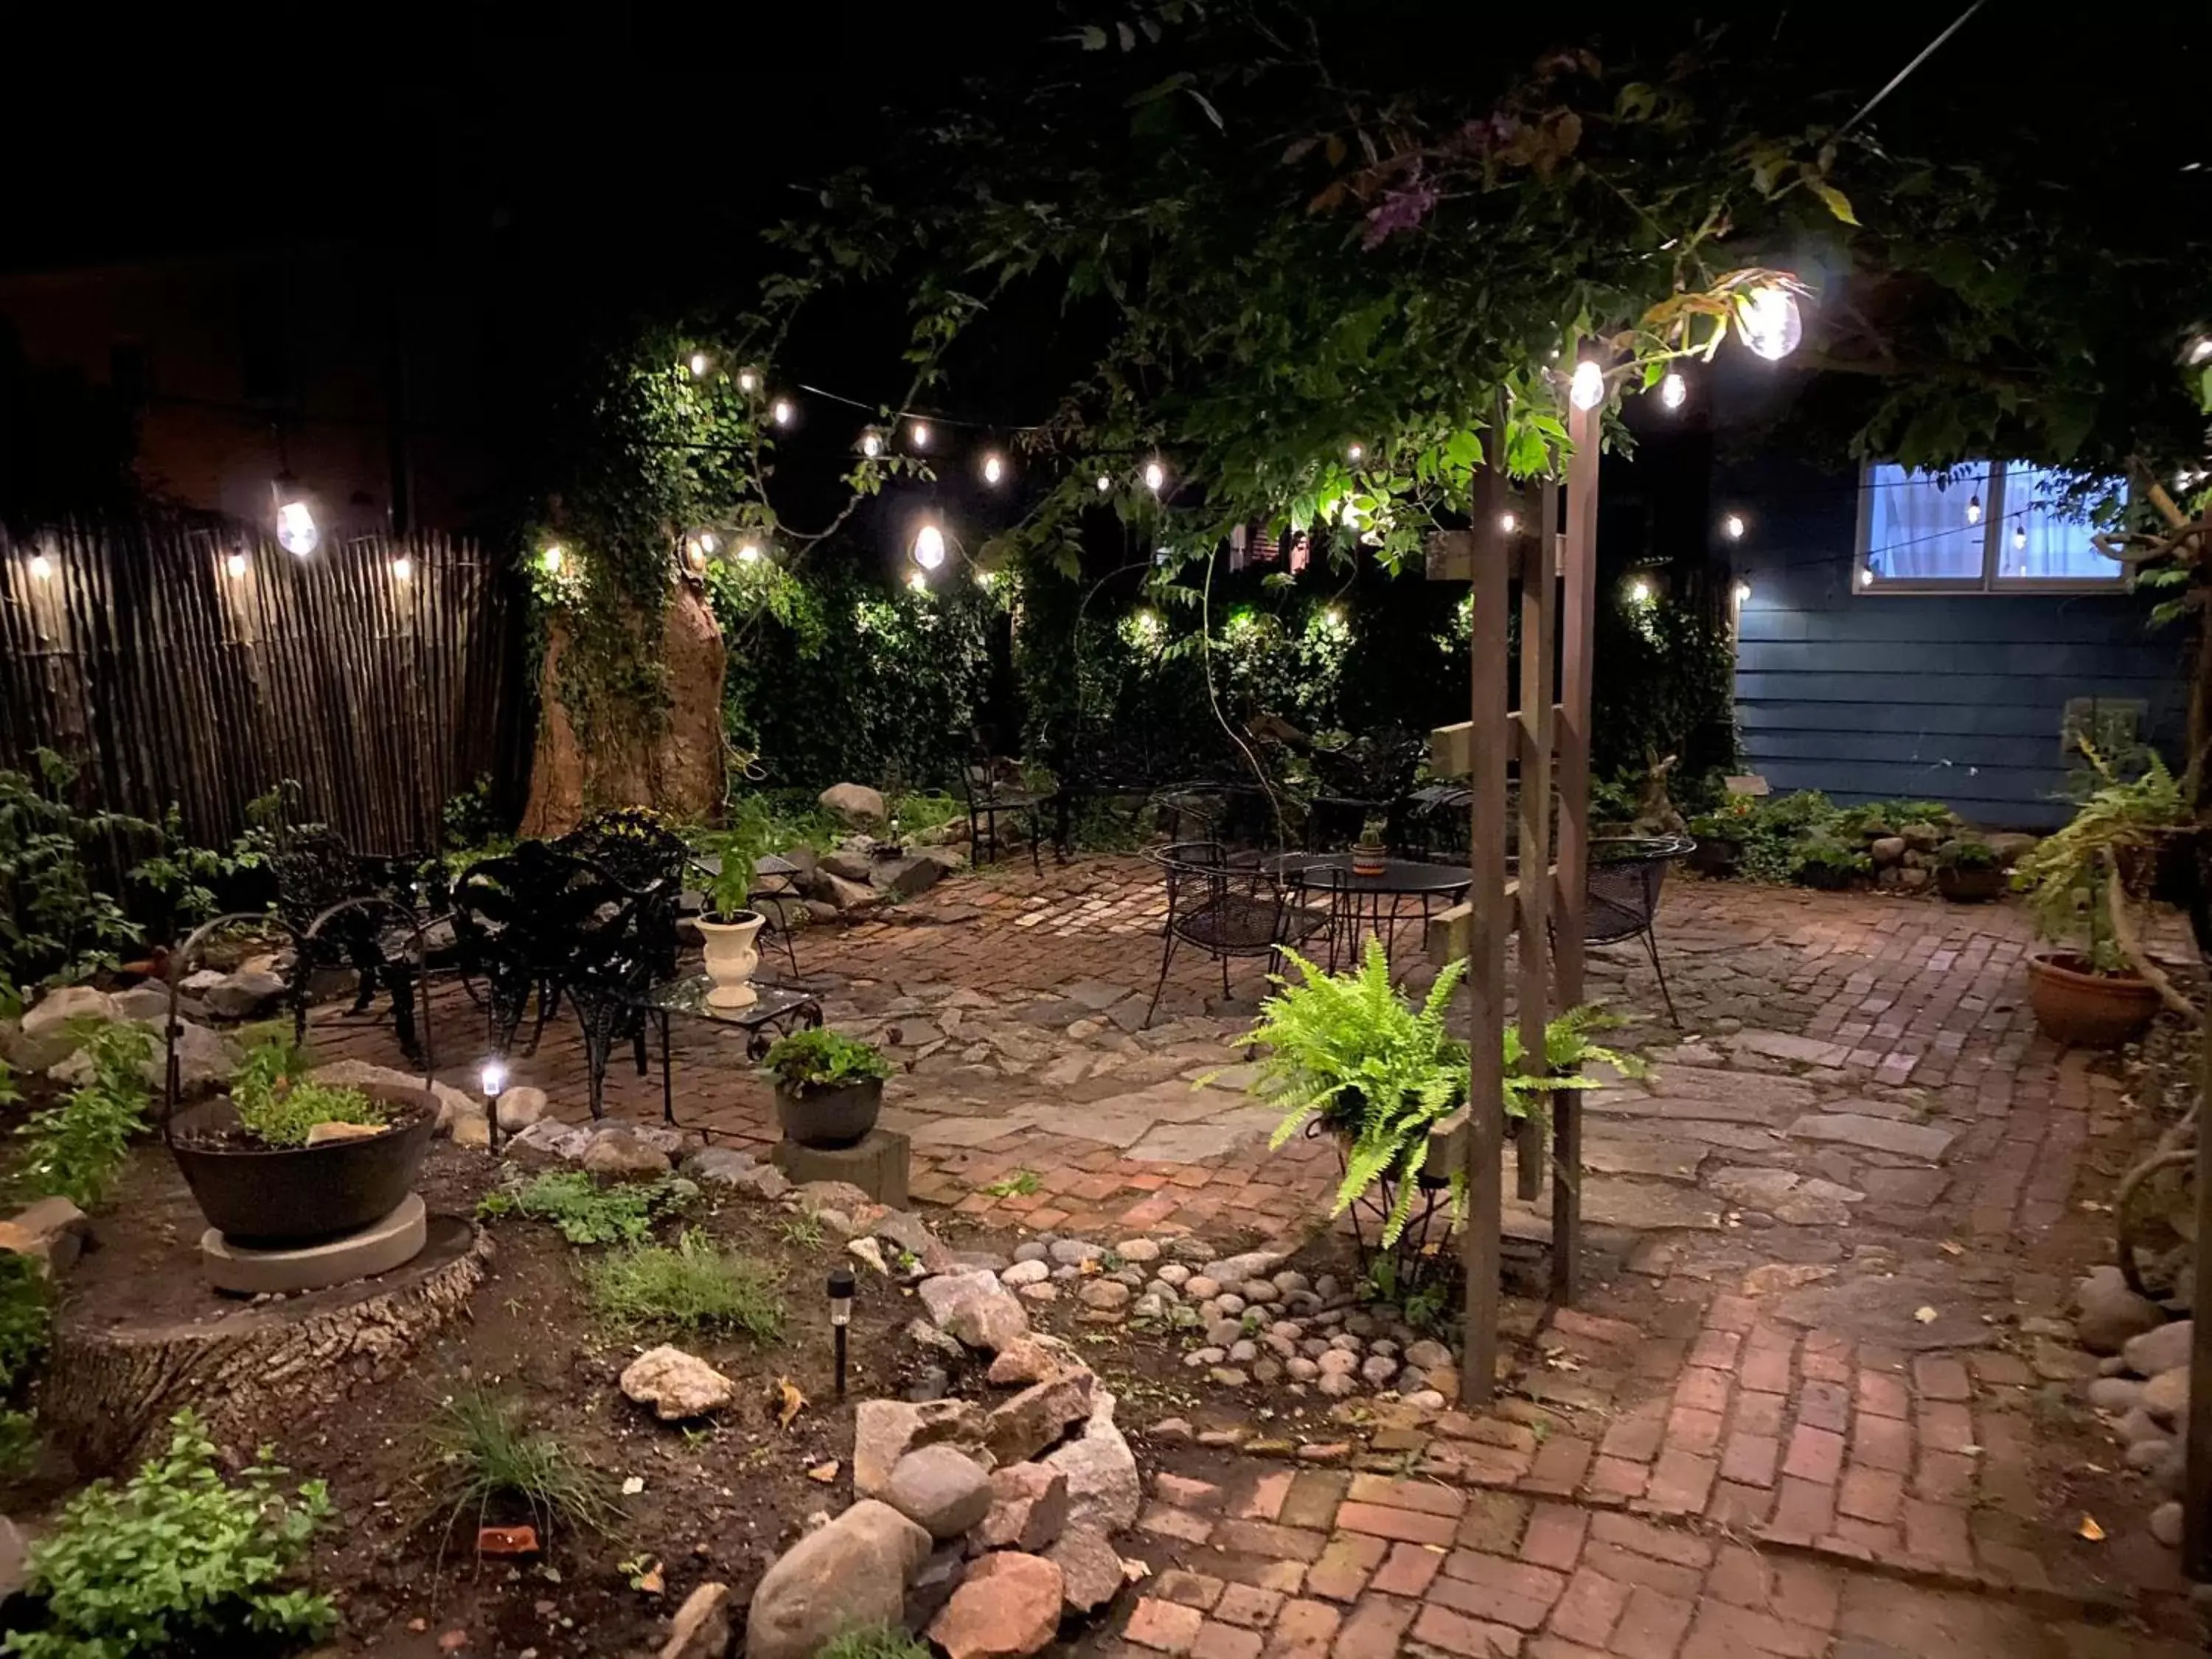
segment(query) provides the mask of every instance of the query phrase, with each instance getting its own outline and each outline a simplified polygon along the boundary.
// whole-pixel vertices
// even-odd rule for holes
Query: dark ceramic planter
[[[1697,838],[1686,859],[1689,867],[1704,875],[1717,878],[1732,878],[1739,870],[1741,855],[1741,842],[1733,838],[1716,836]]]
[[[170,1151],[205,1218],[226,1239],[252,1248],[294,1247],[343,1236],[365,1228],[388,1215],[410,1192],[436,1125],[437,1101],[424,1091],[365,1085],[362,1091],[395,1108],[396,1121],[381,1134],[296,1148],[267,1148],[234,1144],[223,1133],[238,1126],[228,1098],[221,1097],[179,1110],[171,1122]]]
[[[2139,1035],[2156,1015],[2161,1004],[2158,992],[2148,981],[2130,973],[2111,974],[2094,972],[2082,957],[2063,953],[2036,956],[2029,958],[2030,1003],[2040,1028],[2056,1041],[2071,1046],[2106,1048],[2117,1046]]]
[[[780,1124],[786,1138],[804,1146],[832,1148],[851,1146],[861,1140],[875,1126],[881,1109],[883,1079],[871,1079],[838,1088],[797,1093],[779,1081],[774,1090]]]
[[[1995,867],[1967,868],[1938,864],[1936,870],[1936,885],[1942,898],[1954,902],[1966,903],[1985,902],[1998,897],[2005,890],[2008,878],[2004,871]]]
[[[1823,865],[1808,865],[1802,867],[1797,877],[1798,884],[1820,890],[1839,891],[1850,888],[1857,878],[1856,872],[1844,868]]]

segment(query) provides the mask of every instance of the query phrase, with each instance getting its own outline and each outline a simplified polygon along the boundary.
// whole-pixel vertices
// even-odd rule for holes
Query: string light
[[[943,565],[945,556],[945,544],[941,529],[933,522],[926,522],[918,528],[913,542],[912,556],[915,563],[924,570],[933,570]]]
[[[1969,498],[1965,514],[1969,526],[1979,524],[1983,514],[1983,508],[1978,493]]]
[[[1160,623],[1157,616],[1150,611],[1139,611],[1133,615],[1132,623],[1135,629],[1140,635],[1148,640],[1156,637],[1160,630]]]
[[[1735,584],[1733,591],[1735,602],[1740,606],[1747,602],[1752,594],[1752,588],[1748,581],[1740,580]]]
[[[929,447],[932,437],[931,428],[927,422],[918,419],[910,419],[908,425],[908,439],[915,449],[926,449]]]
[[[758,389],[759,378],[755,369],[749,367],[740,369],[737,376],[737,385],[742,393],[751,394]]]
[[[2024,550],[2027,544],[2027,535],[2024,524],[2016,524],[2013,532],[2012,544],[2014,550]]]
[[[1793,294],[1780,285],[1770,284],[1749,290],[1737,298],[1738,327],[1747,345],[1757,355],[1770,361],[1778,361],[1797,349],[1802,336],[1802,312]]]
[[[702,351],[695,351],[690,356],[688,366],[693,380],[704,380],[712,368],[712,361],[708,355]]]
[[[1858,586],[1863,588],[1871,586],[1875,578],[1875,574],[1871,567],[1862,567],[1858,573]]]
[[[1001,457],[994,452],[986,455],[981,466],[982,476],[988,484],[995,485],[1000,483],[1005,475],[1005,465]]]
[[[543,550],[540,556],[541,567],[548,575],[558,575],[562,568],[564,559],[564,550],[558,544],[550,544]]]
[[[1747,532],[1747,522],[1741,514],[1735,513],[1728,514],[1723,521],[1723,531],[1730,540],[1741,540]]]
[[[1363,460],[1364,454],[1364,446],[1356,441],[1348,446],[1346,451],[1346,458],[1348,461],[1356,464]]]
[[[2199,365],[2212,361],[2212,335],[2199,335],[2191,342],[2187,353],[2187,362],[2192,366]]]
[[[1631,581],[1628,591],[1629,598],[1633,604],[1641,605],[1650,602],[1652,591],[1648,582],[1640,577]]]
[[[247,559],[242,552],[234,551],[226,556],[225,568],[229,577],[234,580],[242,580],[247,572]]]
[[[1662,380],[1660,386],[1661,399],[1663,406],[1669,410],[1680,409],[1686,401],[1688,389],[1686,377],[1677,371],[1669,371]]]
[[[1108,494],[1112,487],[1112,480],[1108,475],[1101,474],[1096,478],[1096,488],[1101,495]]]
[[[738,550],[735,556],[740,563],[750,565],[758,562],[763,556],[761,548],[757,544],[749,542],[741,545]]]
[[[794,422],[796,412],[795,407],[789,399],[780,398],[773,401],[771,407],[771,419],[777,427],[788,427]]]
[[[1166,481],[1166,470],[1162,463],[1156,459],[1147,462],[1143,471],[1143,479],[1147,489],[1156,495],[1161,491]]]
[[[925,593],[928,592],[928,584],[927,575],[921,570],[917,569],[909,574],[907,584],[910,590],[918,593]]]
[[[882,435],[872,427],[864,430],[860,440],[859,447],[865,458],[874,459],[880,455],[884,447]]]
[[[1517,515],[1510,510],[1499,514],[1498,523],[1499,530],[1504,533],[1509,535],[1515,533],[1517,528]]]
[[[413,574],[412,560],[409,556],[403,555],[391,560],[390,571],[392,579],[402,583],[410,581]]]
[[[34,580],[43,582],[50,580],[53,573],[52,561],[46,553],[34,554],[28,562],[29,573]]]
[[[312,554],[319,544],[320,533],[311,508],[304,500],[297,498],[281,503],[276,516],[277,538],[283,546],[295,556],[303,558]]]
[[[1604,401],[1606,395],[1606,378],[1603,371],[1594,360],[1585,359],[1577,363],[1570,383],[1570,399],[1576,408],[1585,410],[1593,409]]]

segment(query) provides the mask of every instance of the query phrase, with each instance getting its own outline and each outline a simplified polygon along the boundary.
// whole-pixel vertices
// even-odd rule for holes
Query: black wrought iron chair
[[[1329,912],[1296,904],[1273,872],[1258,860],[1237,858],[1223,842],[1205,841],[1173,843],[1151,854],[1165,872],[1167,899],[1162,967],[1145,1024],[1150,1026],[1177,946],[1188,945],[1217,958],[1221,965],[1224,997],[1230,995],[1230,963],[1232,958],[1264,958],[1273,972],[1285,947],[1300,945],[1331,927]]]
[[[971,858],[978,864],[996,860],[999,852],[998,820],[1001,813],[1025,817],[1034,872],[1041,874],[1040,843],[1043,838],[1042,810],[1055,799],[1055,789],[1034,790],[1023,786],[1018,765],[991,755],[979,744],[961,772],[968,813]]]
[[[641,896],[602,869],[545,842],[523,842],[511,854],[472,864],[453,889],[453,918],[462,970],[487,1013],[488,1037],[498,1053],[507,1053],[534,994],[538,1008],[529,1046],[532,1052],[565,993],[589,979],[603,978],[601,957],[613,954],[607,940],[617,938],[643,963],[649,983],[659,945],[640,921]]]
[[[422,1059],[415,1013],[415,987],[421,965],[416,932],[425,918],[410,860],[372,858],[355,854],[336,833],[318,825],[289,835],[268,860],[276,890],[276,913],[296,939],[288,994],[293,1010],[295,1041],[304,1041],[313,978],[319,969],[351,969],[357,977],[350,1017],[368,1013],[380,988],[389,993],[396,1038],[410,1061]]]
[[[1589,945],[1607,945],[1640,936],[1652,962],[1670,1022],[1679,1030],[1681,1024],[1673,1003],[1656,940],[1655,921],[1667,867],[1694,849],[1695,841],[1686,835],[1600,839],[1590,843],[1583,940]]]
[[[575,830],[551,842],[556,849],[592,865],[640,896],[640,933],[658,978],[673,978],[681,946],[678,929],[681,895],[692,857],[690,847],[659,814],[643,807],[606,809],[587,817]]]

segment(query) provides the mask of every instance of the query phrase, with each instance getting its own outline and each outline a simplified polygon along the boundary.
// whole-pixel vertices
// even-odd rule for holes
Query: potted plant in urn
[[[2073,820],[2029,850],[2014,868],[2011,883],[2027,897],[2040,933],[2056,944],[2077,946],[2029,957],[2030,1004],[2043,1030],[2063,1044],[2112,1047],[2137,1036],[2165,1002],[2180,1010],[2190,1006],[2142,951],[2129,905],[2148,898],[2171,853],[2190,842],[2189,789],[2154,754],[2139,778],[2124,780],[2094,749],[2081,745],[2101,782],[2084,798]]]
[[[1967,836],[1946,842],[1935,855],[1936,883],[1940,895],[1948,902],[1965,903],[1987,902],[1998,896],[2004,889],[2005,877],[1996,851],[1986,842]]]
[[[1386,839],[1387,827],[1385,820],[1378,817],[1370,817],[1364,820],[1360,837],[1351,850],[1352,873],[1359,877],[1377,877],[1384,873],[1388,855]]]
[[[773,1076],[779,1120],[786,1137],[804,1146],[833,1147],[856,1144],[873,1128],[880,1111],[883,1085],[894,1068],[875,1046],[819,1026],[781,1038],[767,1050],[763,1063]]]
[[[1691,868],[1705,875],[1723,878],[1735,876],[1741,861],[1745,835],[1757,817],[1758,802],[1747,795],[1731,795],[1713,810],[1690,818],[1687,830],[1696,843],[1686,860]]]
[[[755,876],[755,858],[752,848],[732,838],[719,853],[719,868],[706,885],[705,908],[696,923],[702,940],[705,970],[712,983],[706,998],[708,1006],[726,1010],[748,1007],[758,999],[750,980],[760,961],[756,940],[767,918],[748,906]]]

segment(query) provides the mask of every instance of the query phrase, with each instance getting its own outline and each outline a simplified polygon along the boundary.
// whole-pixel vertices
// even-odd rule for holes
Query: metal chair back
[[[1591,842],[1587,881],[1588,900],[1584,931],[1585,943],[1600,945],[1618,942],[1648,932],[1656,916],[1664,877],[1669,866],[1692,851],[1695,842],[1686,836],[1605,838]]]

